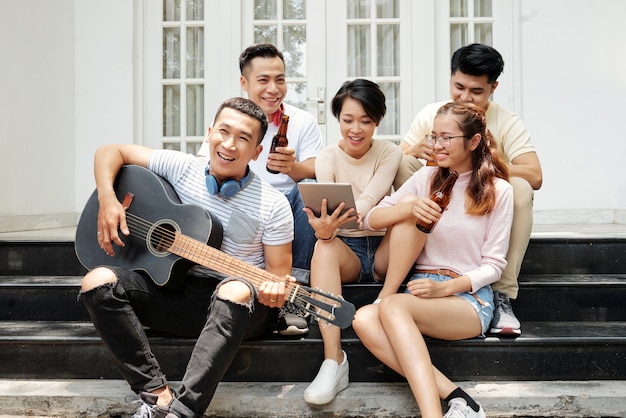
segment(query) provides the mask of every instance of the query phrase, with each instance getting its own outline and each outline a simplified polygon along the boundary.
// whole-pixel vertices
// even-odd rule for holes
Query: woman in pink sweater
[[[356,333],[370,351],[389,367],[406,377],[416,400],[422,417],[442,417],[440,397],[451,406],[444,417],[485,417],[484,411],[472,398],[433,366],[423,336],[447,340],[467,339],[481,335],[487,330],[493,314],[493,298],[490,284],[498,280],[505,266],[513,211],[513,195],[506,167],[499,158],[492,138],[487,130],[484,111],[474,105],[451,102],[441,107],[436,116],[430,140],[434,148],[439,167],[425,167],[416,172],[396,193],[384,199],[365,216],[364,227],[375,230],[388,229],[375,257],[375,271],[379,274],[386,272],[385,282],[375,303],[360,308],[353,323]],[[440,187],[450,171],[460,174],[453,188],[450,202],[444,214],[438,205],[430,199],[432,192]],[[420,220],[427,223],[438,222],[429,235],[422,232],[414,225]],[[406,294],[397,294],[397,289],[409,274]]]

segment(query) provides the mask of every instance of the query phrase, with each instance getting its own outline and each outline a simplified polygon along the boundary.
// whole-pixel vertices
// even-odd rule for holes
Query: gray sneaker
[[[493,318],[491,322],[489,333],[498,335],[509,336],[517,336],[521,335],[520,323],[514,314],[509,296],[504,293],[496,291],[494,294],[494,301],[495,305]]]
[[[280,335],[287,336],[293,336],[304,335],[309,332],[307,313],[303,310],[297,307],[291,302],[286,302],[280,310],[278,317],[278,331]]]

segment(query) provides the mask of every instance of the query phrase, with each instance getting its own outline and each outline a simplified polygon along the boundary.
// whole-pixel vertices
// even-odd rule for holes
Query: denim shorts
[[[347,237],[338,236],[357,256],[361,263],[361,270],[358,282],[375,282],[374,277],[374,259],[375,253],[384,236]]]
[[[471,304],[478,314],[481,325],[483,338],[489,326],[493,317],[494,308],[493,297],[493,292],[491,286],[488,285],[481,288],[474,294],[467,292],[458,293],[455,295],[462,298]],[[450,280],[454,280],[452,277],[444,275],[425,273],[418,273],[412,275],[409,279],[409,281],[417,279],[426,278],[439,282]],[[410,293],[407,287],[404,293]],[[480,302],[476,299],[479,298]]]

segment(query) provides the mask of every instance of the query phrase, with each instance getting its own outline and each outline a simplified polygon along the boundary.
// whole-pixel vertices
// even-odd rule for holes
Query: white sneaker
[[[305,401],[311,404],[321,405],[326,404],[332,401],[338,393],[348,387],[349,383],[349,365],[346,354],[343,350],[343,360],[341,364],[331,359],[324,360],[317,375],[311,384],[307,388],[304,393],[304,397]]]
[[[477,412],[467,405],[467,403],[465,399],[458,397],[450,400],[448,404],[449,408],[448,412],[444,416],[444,418],[485,418],[486,416],[482,406],[479,405],[479,411]]]

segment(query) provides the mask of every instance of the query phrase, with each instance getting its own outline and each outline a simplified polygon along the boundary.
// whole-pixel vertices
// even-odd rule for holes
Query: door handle
[[[307,97],[307,101],[313,102],[317,102],[317,120],[318,124],[325,124],[325,115],[326,87],[317,87],[317,97]]]

